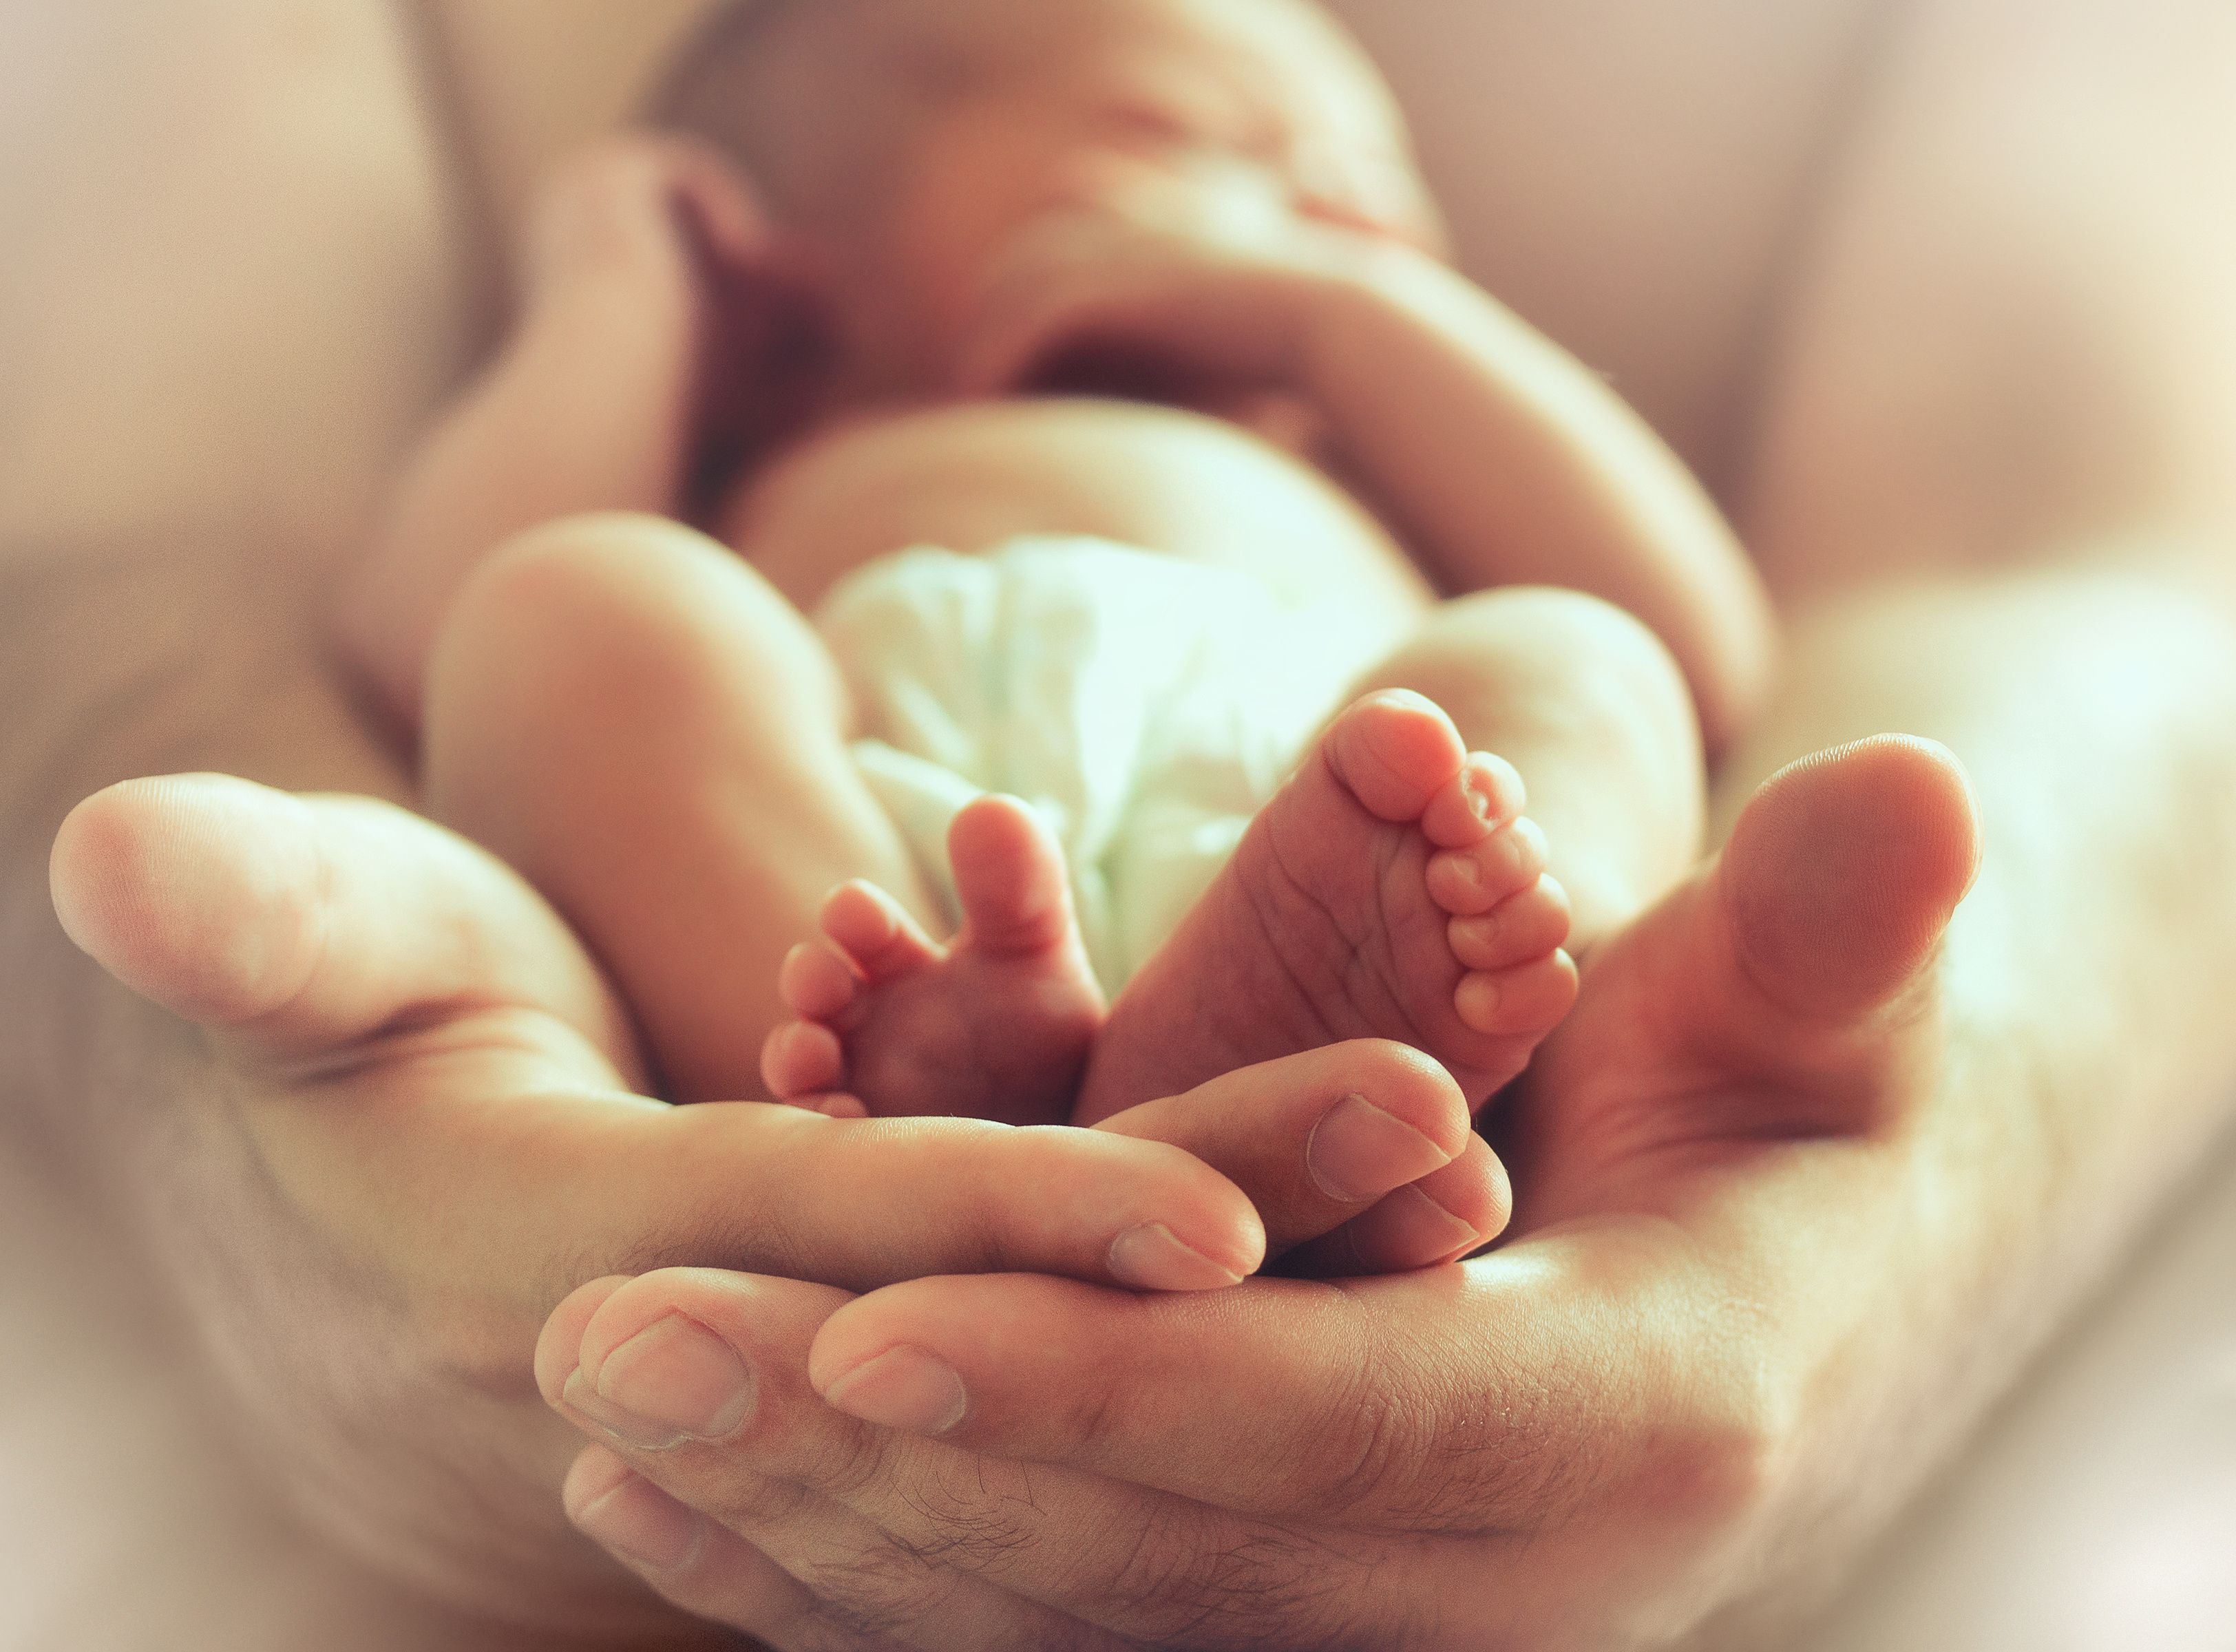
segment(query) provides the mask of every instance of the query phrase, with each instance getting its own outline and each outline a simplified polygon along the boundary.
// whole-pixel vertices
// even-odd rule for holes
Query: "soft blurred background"
[[[171,395],[128,324],[159,312],[113,271],[71,262],[100,240],[103,214],[144,213],[174,252],[174,289],[223,306],[227,248],[199,246],[192,215],[168,223],[163,174],[127,178],[103,134],[125,131],[142,87],[193,80],[199,49],[328,28],[422,83],[436,147],[455,158],[453,298],[399,291],[395,300],[439,335],[424,374],[391,373],[396,407],[330,413],[322,451],[371,446],[372,459],[231,478],[291,499],[362,490],[412,405],[485,335],[503,291],[498,225],[549,156],[618,115],[699,0],[456,0],[396,8],[260,0],[0,0],[0,523],[16,535],[99,523],[133,488],[227,486],[225,418],[201,419],[178,451],[120,457],[82,426],[122,385]],[[1744,364],[1788,223],[1819,172],[1799,115],[1847,97],[1882,36],[1871,8],[1804,0],[1351,0],[1339,6],[1385,63],[1411,109],[1473,273],[1617,379],[1714,484],[1729,488],[1746,423]],[[445,1622],[324,1552],[263,1492],[159,1297],[9,1106],[0,1117],[0,1649],[14,1651],[431,1652],[510,1644]],[[2207,1164],[2144,1248],[1893,1535],[1826,1622],[1792,1652],[2230,1652],[2236,1648],[2236,1158]],[[1572,253],[1561,280],[1516,251],[1544,234],[1564,237]],[[1627,109],[1627,141],[1609,142],[1595,110]],[[290,317],[261,315],[244,338],[284,338]],[[210,108],[213,131],[241,111]],[[1499,64],[1495,98],[1479,69]]]

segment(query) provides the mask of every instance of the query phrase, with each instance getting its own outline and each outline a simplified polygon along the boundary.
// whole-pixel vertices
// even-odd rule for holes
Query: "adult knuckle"
[[[997,1571],[1038,1544],[1046,1519],[1036,1492],[1035,1472],[1030,1465],[957,1456],[942,1459],[897,1492],[917,1517],[917,1528],[904,1546],[925,1563],[973,1575]]]
[[[1467,1536],[1556,1524],[1590,1500],[1607,1478],[1609,1456],[1597,1385],[1585,1373],[1503,1363],[1472,1372],[1452,1370],[1448,1351],[1424,1342],[1407,1359],[1393,1354],[1398,1370],[1376,1400],[1361,1407],[1357,1448],[1342,1493],[1373,1504],[1377,1525]]]
[[[1783,1483],[1793,1428],[1791,1405],[1766,1372],[1742,1368],[1725,1371],[1716,1380],[1702,1382],[1688,1403],[1656,1424],[1627,1488],[1642,1507],[1658,1511],[1666,1521],[1680,1526],[1717,1528],[1753,1523],[1773,1503]]]
[[[1398,1352],[1359,1366],[1336,1402],[1339,1412],[1316,1426],[1323,1461],[1332,1464],[1322,1494],[1333,1510],[1371,1510],[1371,1524],[1470,1534],[1494,1528],[1518,1509],[1538,1508],[1562,1497],[1579,1470],[1571,1436],[1555,1425],[1568,1412],[1561,1397],[1524,1381],[1472,1381],[1450,1372],[1432,1349],[1422,1348],[1410,1360]]]
[[[779,1529],[796,1519],[812,1499],[808,1489],[792,1481],[766,1476],[746,1474],[725,1478],[709,1501],[709,1511],[721,1524],[742,1535]]]
[[[1433,1492],[1432,1478],[1424,1473],[1427,1459],[1437,1448],[1439,1431],[1422,1415],[1424,1408],[1405,1385],[1390,1382],[1373,1366],[1352,1367],[1330,1405],[1330,1414],[1317,1431],[1322,1440],[1323,1461],[1330,1465],[1323,1495],[1338,1507],[1364,1505],[1384,1508],[1405,1505]]]
[[[1137,1633],[1146,1632],[1154,1644],[1205,1649],[1313,1648],[1366,1644],[1356,1636],[1362,1578],[1354,1558],[1308,1535],[1271,1527],[1226,1535],[1221,1542],[1206,1544],[1200,1534],[1153,1523],[1140,1533],[1125,1572],[1111,1590]]]
[[[921,1626],[963,1583],[959,1574],[944,1576],[896,1545],[878,1544],[838,1557],[793,1557],[786,1568],[820,1603],[819,1616],[851,1635],[873,1639],[898,1636]]]
[[[843,1503],[880,1484],[887,1476],[886,1449],[877,1432],[865,1426],[842,1425],[815,1432],[795,1445],[788,1466],[793,1477],[827,1497]]]

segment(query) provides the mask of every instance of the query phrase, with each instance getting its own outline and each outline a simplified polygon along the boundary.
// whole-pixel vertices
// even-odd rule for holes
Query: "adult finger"
[[[562,1489],[562,1504],[571,1523],[670,1603],[701,1620],[743,1633],[783,1652],[891,1652],[904,1643],[856,1636],[825,1619],[816,1597],[788,1573],[743,1539],[674,1498],[634,1471],[612,1451],[592,1445],[572,1464]]]
[[[403,1084],[391,1072],[354,1076],[334,1089],[335,1106],[304,1107],[285,1094],[249,1117],[266,1155],[292,1187],[335,1191],[329,1216],[349,1242],[378,1255],[435,1210],[445,1214],[437,1266],[446,1275],[477,1258],[524,1258],[517,1287],[539,1321],[553,1300],[584,1278],[686,1262],[716,1264],[864,1289],[915,1276],[927,1267],[960,1273],[1026,1269],[1090,1279],[1132,1289],[1193,1291],[1231,1283],[1252,1270],[1262,1251],[1262,1231],[1246,1199],[1219,1174],[1174,1147],[1068,1129],[1025,1129],[961,1119],[842,1120],[774,1103],[715,1103],[671,1109],[615,1092],[550,1090],[543,1056],[473,1049],[427,1065]]]
[[[1363,1214],[1286,1254],[1280,1271],[1293,1277],[1330,1279],[1401,1273],[1458,1260],[1477,1250],[1505,1228],[1512,1210],[1512,1188],[1503,1164],[1486,1142],[1472,1134],[1454,1162],[1382,1198]]]
[[[1105,1119],[1096,1129],[1180,1147],[1220,1172],[1252,1199],[1266,1227],[1268,1255],[1277,1255],[1351,1223],[1345,1234],[1311,1252],[1315,1272],[1370,1273],[1419,1267],[1473,1251],[1503,1230],[1511,1204],[1503,1170],[1473,1129],[1465,1095],[1439,1063],[1410,1047],[1384,1041],[1363,1040],[1333,1045],[1222,1076],[1181,1096],[1153,1101]],[[1384,1196],[1418,1185],[1425,1209]]]
[[[743,1530],[766,1530],[784,1545],[785,1564],[740,1531],[675,1498],[611,1450],[594,1445],[576,1459],[565,1487],[565,1507],[575,1526],[672,1604],[701,1620],[748,1635],[774,1652],[941,1652],[957,1647],[1121,1652],[1107,1636],[1082,1642],[1067,1634],[1056,1615],[938,1572],[857,1519],[852,1531],[832,1535],[826,1514],[851,1520],[843,1510],[803,1508],[792,1487],[741,1495],[786,1511],[759,1528],[738,1520]]]
[[[1252,1514],[1391,1530],[1482,1531],[1540,1525],[1577,1499],[1634,1471],[1710,1475],[1760,1437],[1749,1406],[1759,1388],[1727,1355],[1743,1343],[1708,1313],[1731,1299],[1690,1279],[1687,1249],[1652,1223],[1614,1233],[1579,1227],[1455,1267],[1332,1285],[1264,1279],[1214,1299],[1134,1299],[1059,1280],[1019,1277],[917,1280],[871,1294],[836,1312],[818,1334],[809,1365],[812,1384],[833,1406],[868,1421],[1020,1459],[1082,1469]],[[865,1379],[882,1365],[909,1368],[912,1384],[896,1388]]]
[[[537,1347],[537,1382],[548,1402],[654,1487],[667,1501],[628,1489],[610,1533],[666,1564],[668,1581],[655,1585],[703,1595],[750,1589],[747,1606],[766,1611],[769,1580],[720,1553],[713,1531],[743,1539],[801,1585],[814,1604],[809,1623],[867,1638],[889,1634],[915,1645],[985,1649],[985,1652],[1121,1652],[1119,1638],[911,1550],[802,1479],[766,1475],[733,1442],[797,1395],[826,1415],[798,1375],[812,1329],[844,1294],[792,1281],[757,1282],[704,1270],[674,1270],[636,1280],[602,1280],[575,1293],[555,1313]],[[915,1441],[902,1444],[920,1455],[950,1452]]]
[[[57,913],[72,940],[128,986],[254,1055],[292,1061],[319,1057],[394,1028],[430,1010],[503,1004],[543,1013],[576,1031],[628,1078],[636,1067],[625,1021],[586,954],[548,905],[513,872],[472,844],[403,809],[369,799],[295,796],[226,776],[184,775],[124,782],[87,799],[66,819],[52,851],[49,878]]]
[[[618,1017],[578,944],[530,889],[475,846],[404,811],[358,799],[301,799],[221,777],[186,777],[111,787],[74,813],[53,854],[56,905],[79,943],[128,984],[214,1030],[228,1050],[274,1077],[244,1115],[276,1174],[342,1244],[382,1257],[432,1208],[450,1213],[432,1289],[470,1257],[536,1257],[516,1283],[539,1320],[555,1294],[586,1274],[679,1260],[715,1260],[867,1287],[923,1270],[1044,1269],[1147,1289],[1216,1287],[1247,1274],[1262,1257],[1262,1230],[1246,1198],[1216,1173],[1174,1147],[1075,1131],[1014,1131],[970,1120],[849,1122],[754,1104],[671,1109],[630,1095]],[[334,1106],[304,1108],[306,1084]]]
[[[743,1535],[820,1595],[898,1615],[933,1609],[945,1598],[939,1572],[959,1575],[1059,1614],[1038,1630],[1050,1645],[1104,1643],[1076,1625],[1090,1622],[1129,1642],[1194,1647],[1378,1643],[1372,1631],[1405,1616],[1405,1589],[1420,1581],[1416,1567],[1385,1540],[1285,1528],[1078,1471],[1003,1461],[871,1426],[829,1408],[809,1388],[805,1366],[813,1333],[843,1298],[794,1282],[681,1269],[585,1287],[552,1316],[538,1350],[538,1385],[556,1407],[681,1504]]]

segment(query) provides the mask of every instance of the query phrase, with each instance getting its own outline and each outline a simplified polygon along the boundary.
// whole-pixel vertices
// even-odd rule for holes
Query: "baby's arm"
[[[1342,461],[1406,534],[1432,572],[1454,593],[1501,584],[1564,586],[1593,593],[1639,616],[1669,646],[1690,682],[1709,745],[1718,747],[1744,722],[1766,688],[1773,648],[1768,599],[1733,532],[1694,477],[1633,410],[1580,363],[1459,275],[1426,258],[1396,250],[1371,259],[1359,279],[1325,283],[1310,309],[1299,355],[1302,387],[1328,420]]]
[[[1052,217],[1024,234],[989,286],[985,323],[959,368],[964,389],[987,393],[1056,379],[1069,363],[1118,347],[1173,359],[1183,381],[1293,391],[1314,405],[1342,467],[1410,541],[1452,595],[1496,585],[1551,585],[1588,592],[1634,613],[1667,643],[1687,674],[1712,747],[1743,723],[1767,675],[1772,629],[1767,603],[1746,556],[1707,494],[1636,414],[1578,363],[1459,275],[1410,247],[1315,226],[1235,240],[1123,202]]]
[[[489,554],[513,535],[564,516],[599,510],[681,514],[693,450],[708,310],[706,274],[684,218],[723,253],[749,243],[756,230],[751,207],[732,178],[699,151],[661,140],[625,137],[593,150],[546,188],[531,229],[523,317],[493,362],[437,426],[409,464],[376,546],[343,595],[339,621],[346,652],[395,713],[416,728],[428,657],[458,588]]]

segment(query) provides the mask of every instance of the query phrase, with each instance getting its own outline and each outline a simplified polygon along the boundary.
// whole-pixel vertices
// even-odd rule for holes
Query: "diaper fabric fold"
[[[845,678],[863,726],[854,756],[955,922],[957,913],[944,837],[956,812],[989,791],[1014,794],[1036,807],[1062,841],[1091,958],[1106,990],[1115,992],[1171,931],[1230,855],[1248,821],[1289,773],[1357,670],[1356,629],[1333,605],[1285,606],[1248,575],[1095,540],[1031,538],[973,557],[920,547],[867,564],[833,589],[816,622]]]

